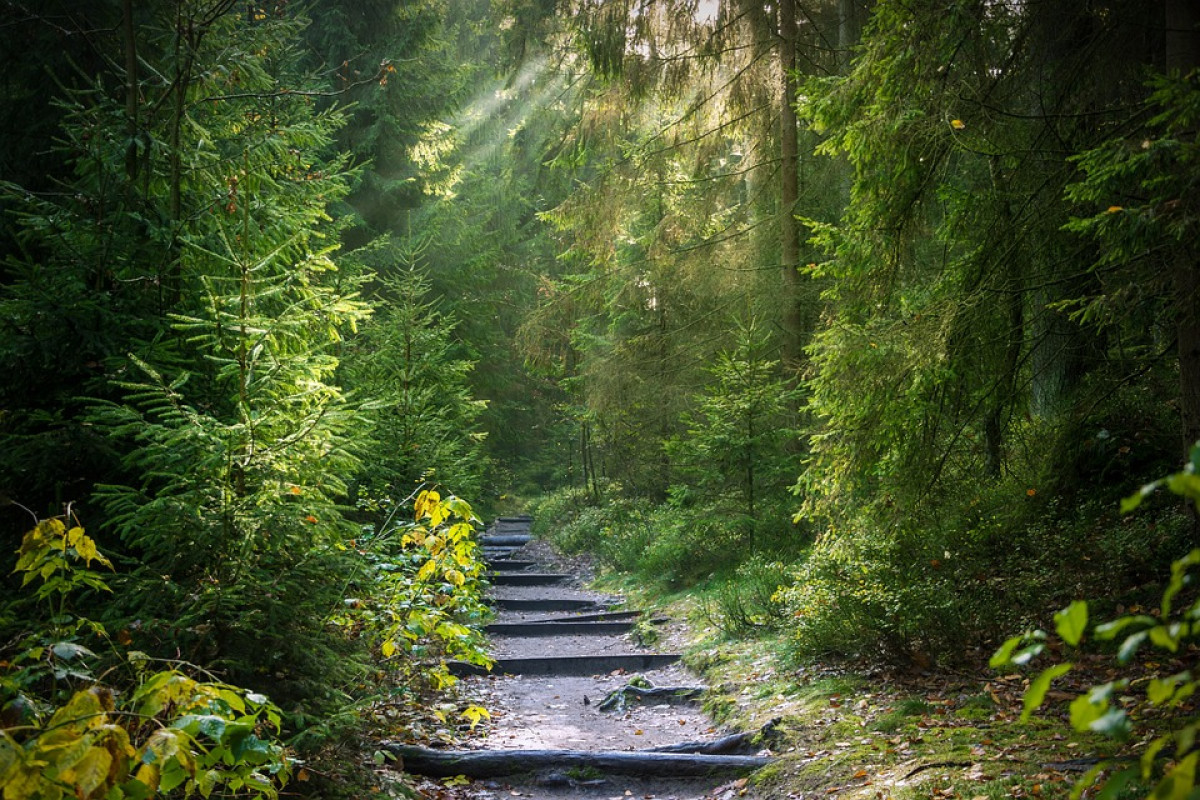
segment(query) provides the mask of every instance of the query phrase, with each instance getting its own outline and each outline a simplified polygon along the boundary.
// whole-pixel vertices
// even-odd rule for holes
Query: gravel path
[[[485,738],[474,740],[472,747],[490,750],[544,749],[551,750],[634,751],[684,742],[710,741],[730,732],[717,728],[696,703],[634,703],[620,712],[603,712],[597,707],[610,691],[626,685],[634,675],[619,669],[587,676],[537,675],[489,675],[463,679],[462,695],[487,707],[492,715]],[[518,797],[533,800],[565,800],[569,798],[642,798],[646,800],[722,800],[756,796],[744,779],[732,780],[727,778],[650,780],[582,774],[545,773],[523,779],[477,780],[454,794],[467,800],[491,800]],[[529,542],[510,557],[535,562],[525,572],[570,572],[570,579],[547,586],[494,586],[490,593],[493,598],[536,599],[582,599],[595,601],[597,608],[584,612],[498,612],[496,623],[567,619],[621,606],[621,598],[585,588],[595,573],[588,561],[565,559],[538,540]],[[640,646],[631,634],[606,635],[493,636],[493,656],[498,659],[647,653],[657,651]],[[656,687],[702,686],[701,680],[678,664],[638,673]]]

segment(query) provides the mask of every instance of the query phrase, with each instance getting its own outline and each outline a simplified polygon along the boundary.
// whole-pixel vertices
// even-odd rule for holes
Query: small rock
[[[571,778],[560,772],[550,772],[538,777],[536,784],[541,787],[548,788],[555,788],[570,787],[572,784]]]

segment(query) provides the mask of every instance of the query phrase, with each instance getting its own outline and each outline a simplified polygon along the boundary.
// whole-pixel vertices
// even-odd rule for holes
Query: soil
[[[731,732],[715,725],[696,703],[632,703],[623,712],[603,712],[597,707],[610,691],[626,685],[635,675],[620,671],[581,677],[497,675],[464,678],[459,695],[488,709],[492,717],[482,735],[471,740],[465,747],[494,750],[538,749],[571,750],[641,750],[684,742],[709,741]],[[454,787],[438,786],[430,796],[458,800],[495,800],[518,797],[533,800],[566,800],[570,798],[641,798],[645,800],[725,800],[757,797],[745,779],[635,779],[622,776],[548,773],[517,780],[480,780]],[[623,609],[622,598],[586,588],[596,571],[586,558],[565,558],[537,539],[512,553],[511,558],[535,562],[526,571],[570,573],[570,579],[547,586],[501,586],[491,588],[492,597],[532,599],[551,598],[584,598]],[[494,636],[492,655],[498,658],[538,658],[562,656],[664,652],[640,645],[632,634],[525,637]],[[669,667],[638,673],[655,686],[686,687],[703,686],[702,680],[677,663]],[[525,622],[567,618],[588,613],[498,611],[495,622]],[[678,641],[677,622],[669,621],[661,627],[661,642]]]

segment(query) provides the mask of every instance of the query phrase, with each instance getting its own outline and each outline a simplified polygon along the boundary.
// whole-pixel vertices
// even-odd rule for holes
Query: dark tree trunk
[[[126,148],[126,172],[132,190],[136,185],[139,163],[139,156],[137,144],[139,129],[138,106],[138,67],[135,28],[133,17],[133,0],[123,0],[122,11],[123,17],[122,24],[125,49],[125,106],[128,141]]]
[[[804,333],[799,266],[799,225],[795,215],[799,191],[798,122],[794,105],[796,101],[796,49],[797,33],[795,0],[781,0],[779,7],[779,65],[781,73],[779,120],[781,167],[780,207],[781,265],[784,300],[782,325],[783,331],[783,366],[792,374],[801,362]]]
[[[1177,249],[1173,266],[1173,281],[1178,308],[1177,333],[1181,397],[1181,424],[1184,454],[1200,439],[1200,267],[1197,263],[1195,248],[1186,241]],[[1200,65],[1200,5],[1193,0],[1166,0],[1165,64],[1168,73],[1189,74]]]

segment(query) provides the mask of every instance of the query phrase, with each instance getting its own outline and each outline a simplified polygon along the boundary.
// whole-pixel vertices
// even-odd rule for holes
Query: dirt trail
[[[496,667],[492,674],[464,676],[462,694],[490,709],[492,717],[487,735],[469,746],[500,755],[509,751],[575,751],[628,754],[682,743],[713,742],[731,732],[718,729],[696,703],[673,698],[630,701],[623,710],[600,710],[605,697],[637,676],[657,687],[703,687],[699,678],[677,663],[637,670],[636,662],[650,654],[665,662],[673,660],[671,653],[639,645],[633,631],[619,632],[622,627],[632,628],[637,617],[619,613],[623,599],[584,588],[592,573],[585,562],[563,560],[542,542],[528,540],[528,518],[503,518],[492,525],[484,539],[496,576],[560,574],[543,585],[509,585],[537,578],[500,578],[489,593],[497,608],[497,624],[491,636]],[[523,767],[517,775],[476,779],[454,796],[478,800],[520,797],[530,800],[565,800],[569,798],[649,798],[655,800],[725,800],[756,796],[737,772],[698,778],[631,777],[586,766],[570,768],[543,767],[531,772]],[[588,605],[575,610],[528,610],[529,605],[545,600]],[[676,758],[715,763],[725,756],[691,755]],[[548,635],[541,627],[559,622],[572,622]],[[529,564],[503,566],[501,559],[520,560]],[[521,601],[519,611],[505,608],[506,601]],[[735,751],[741,754],[755,753],[755,745]],[[524,674],[495,674],[507,670]]]

